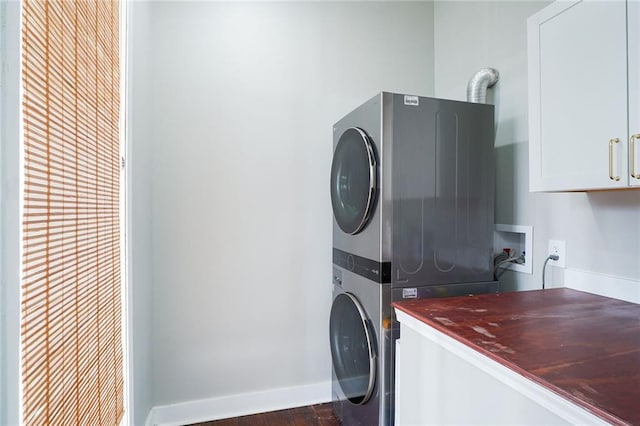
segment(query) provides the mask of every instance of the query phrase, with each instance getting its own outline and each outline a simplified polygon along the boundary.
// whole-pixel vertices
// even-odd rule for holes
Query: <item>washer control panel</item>
[[[378,262],[334,248],[333,251],[333,263],[361,276],[379,283],[391,283],[391,262]]]

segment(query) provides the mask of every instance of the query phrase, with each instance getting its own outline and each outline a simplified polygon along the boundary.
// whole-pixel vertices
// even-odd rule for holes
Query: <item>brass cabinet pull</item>
[[[621,180],[619,176],[613,176],[613,145],[619,143],[619,138],[613,138],[609,140],[609,178],[612,180],[617,181]]]
[[[636,173],[635,170],[635,140],[638,139],[640,140],[640,133],[638,134],[631,135],[630,140],[630,146],[629,150],[630,160],[630,173],[631,177],[636,179],[640,179],[640,172]]]

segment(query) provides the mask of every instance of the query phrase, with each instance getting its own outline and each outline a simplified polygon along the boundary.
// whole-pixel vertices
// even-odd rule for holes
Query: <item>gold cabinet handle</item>
[[[613,138],[609,140],[609,178],[612,180],[617,181],[621,180],[619,176],[613,176],[613,145],[619,143],[619,138]]]
[[[635,170],[635,140],[640,140],[640,133],[638,134],[631,135],[630,140],[630,146],[629,150],[630,160],[630,173],[631,177],[636,179],[640,179],[640,172],[636,173]]]

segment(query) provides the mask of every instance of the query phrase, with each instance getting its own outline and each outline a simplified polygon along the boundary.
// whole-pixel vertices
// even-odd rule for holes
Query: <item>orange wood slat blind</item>
[[[22,343],[23,417],[27,425],[119,424],[124,412],[124,401],[119,204],[120,200],[119,107],[120,103],[119,2],[107,0],[25,0],[23,4],[22,46],[24,141],[25,153],[24,174],[22,317],[21,335]]]

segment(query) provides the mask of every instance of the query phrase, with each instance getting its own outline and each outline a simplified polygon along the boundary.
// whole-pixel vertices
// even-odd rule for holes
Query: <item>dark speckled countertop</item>
[[[611,423],[640,425],[640,305],[564,288],[554,289],[448,298],[405,301],[393,303],[395,307],[507,367],[540,384]]]

